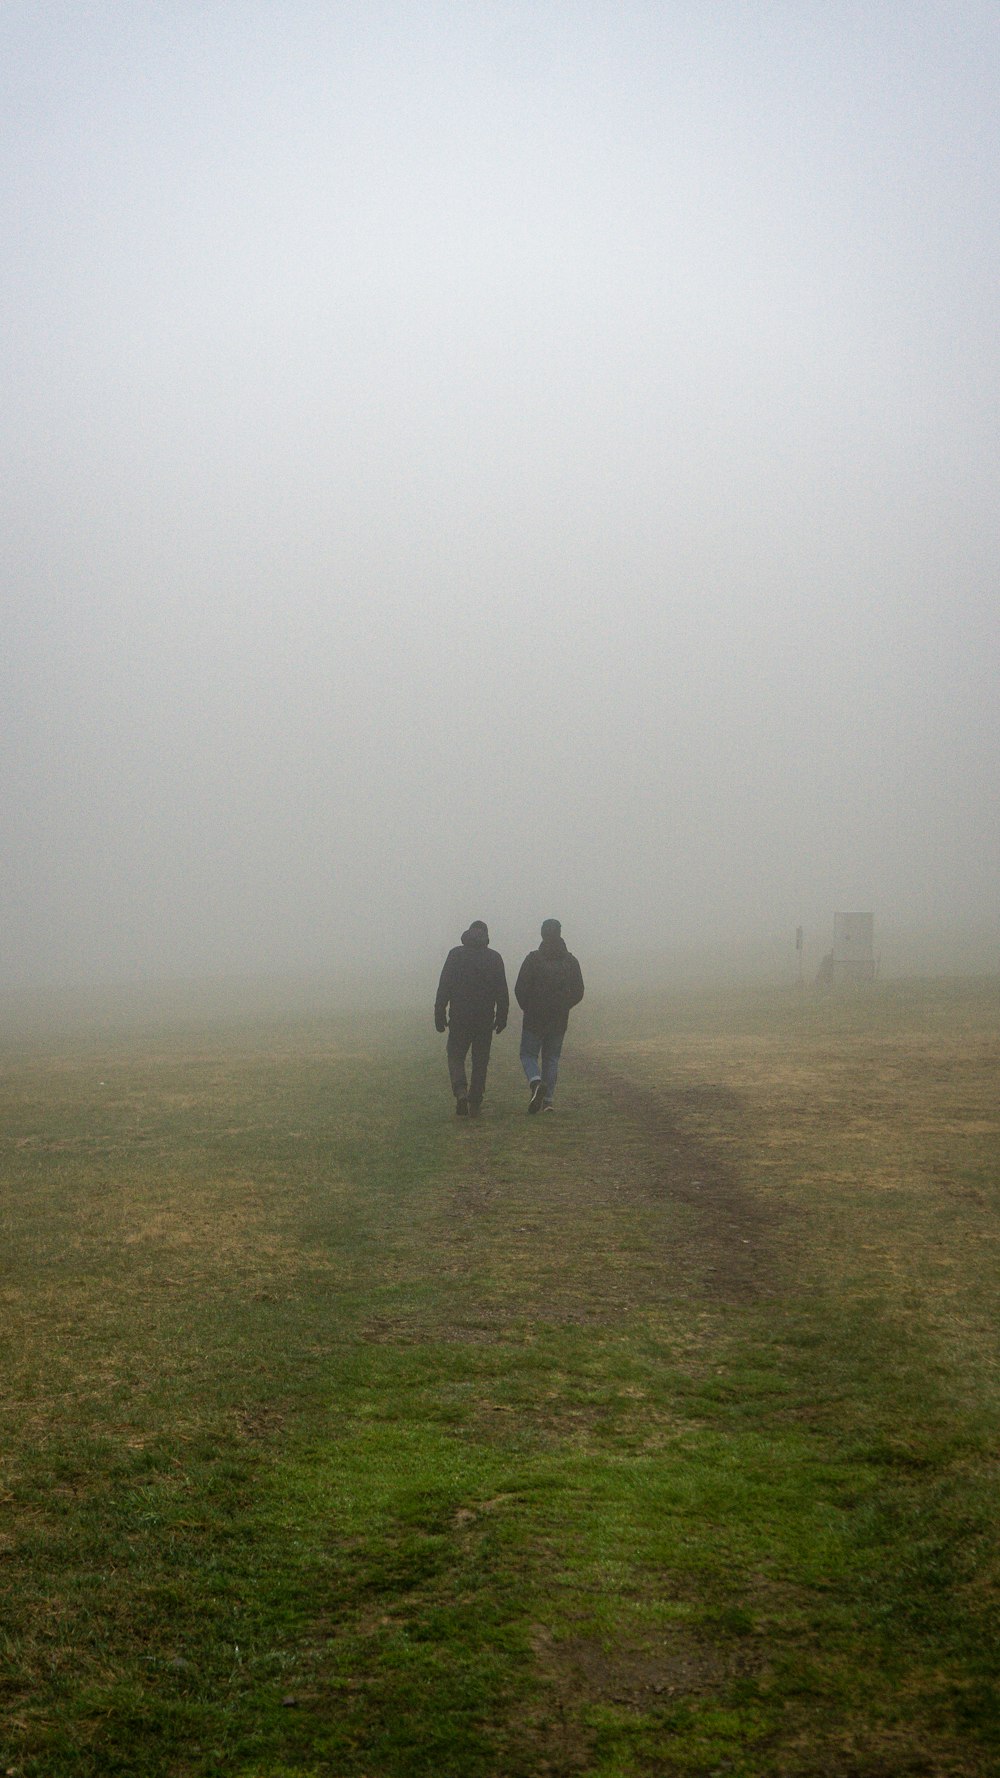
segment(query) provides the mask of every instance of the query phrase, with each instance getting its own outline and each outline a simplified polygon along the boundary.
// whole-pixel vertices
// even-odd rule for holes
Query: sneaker
[[[469,1115],[469,1102],[467,1096],[463,1095],[456,1098],[456,1115],[459,1117],[465,1117]]]
[[[481,1101],[473,1099],[470,1097],[468,1101],[468,1112],[469,1116],[474,1118],[480,1116],[480,1111]]]
[[[554,1109],[553,1103],[550,1101],[544,1103],[541,1108],[542,1112],[552,1112]]]
[[[544,1090],[544,1084],[541,1077],[535,1077],[530,1083],[530,1095],[528,1110],[529,1114],[537,1113],[541,1107]]]

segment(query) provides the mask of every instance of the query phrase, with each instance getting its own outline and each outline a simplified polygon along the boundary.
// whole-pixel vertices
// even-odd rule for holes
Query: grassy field
[[[0,1772],[27,1778],[143,1773],[181,1778],[513,1778],[711,1773],[860,1778],[1000,1772],[997,1486],[1000,1451],[1000,983],[885,984],[856,999],[799,1002],[794,994],[653,997],[629,1008],[587,1003],[574,1018],[555,1115],[527,1119],[513,1029],[496,1042],[489,1098],[478,1123],[451,1115],[441,1039],[410,1017],[158,1026],[3,1044],[0,1437]]]

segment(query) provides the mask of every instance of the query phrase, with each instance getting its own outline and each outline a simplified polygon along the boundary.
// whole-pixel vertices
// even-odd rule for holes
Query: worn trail
[[[740,1102],[723,1088],[651,1089],[621,1075],[599,1050],[574,1053],[572,1082],[556,1117],[544,1121],[512,1114],[501,1088],[479,1123],[453,1128],[435,1243],[443,1271],[457,1280],[476,1276],[475,1337],[500,1337],[510,1322],[623,1324],[636,1312],[697,1304],[709,1310],[750,1306],[779,1288],[782,1241],[778,1212],[749,1187],[740,1165]],[[468,1299],[455,1296],[449,1336],[470,1336]]]
[[[581,1057],[579,1067],[607,1099],[614,1116],[628,1131],[630,1145],[641,1164],[632,1170],[636,1187],[690,1212],[675,1235],[689,1262],[700,1262],[705,1289],[721,1299],[752,1301],[773,1293],[778,1214],[746,1184],[739,1163],[725,1147],[704,1134],[704,1122],[715,1113],[729,1125],[740,1122],[742,1107],[737,1096],[723,1086],[651,1088],[610,1068],[597,1052]]]

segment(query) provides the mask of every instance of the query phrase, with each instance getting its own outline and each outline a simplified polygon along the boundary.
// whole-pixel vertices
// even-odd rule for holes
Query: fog
[[[7,1],[1,10],[3,273],[4,852],[0,987],[278,974],[427,972],[477,916],[514,966],[552,913],[581,959],[690,957],[793,963],[797,924],[818,961],[837,909],[869,909],[903,961],[921,941],[937,966],[995,968],[998,917],[997,120],[1000,12],[988,3],[566,0],[116,4]]]

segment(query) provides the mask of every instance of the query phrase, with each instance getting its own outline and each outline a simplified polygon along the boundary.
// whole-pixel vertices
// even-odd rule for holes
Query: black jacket
[[[462,944],[449,952],[442,970],[435,1003],[435,1023],[442,1030],[446,1016],[452,1026],[470,1031],[496,1025],[499,1030],[506,1024],[509,1010],[509,994],[502,957],[471,929],[462,935]]]
[[[539,947],[524,959],[515,984],[515,997],[524,1014],[524,1029],[537,1036],[554,1036],[566,1032],[570,1010],[582,1000],[585,991],[579,961],[569,952],[562,936],[544,939]]]

